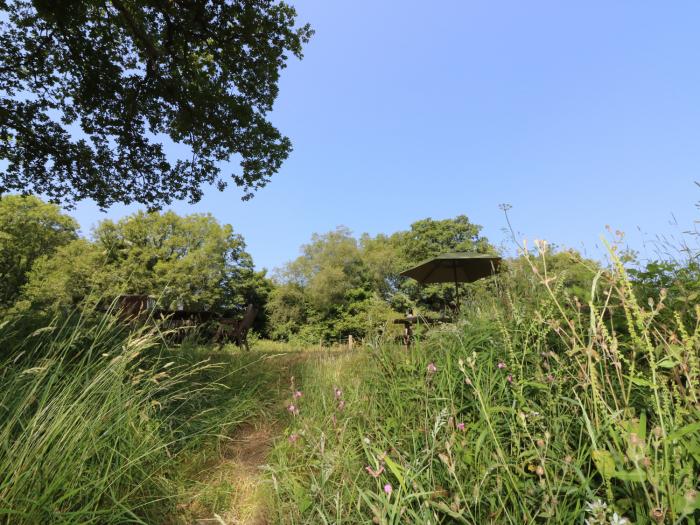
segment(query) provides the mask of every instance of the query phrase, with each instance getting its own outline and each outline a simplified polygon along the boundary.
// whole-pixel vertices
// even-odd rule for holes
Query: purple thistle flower
[[[428,364],[427,369],[427,370],[429,374],[433,374],[437,372],[438,369],[437,369],[436,365],[432,362]]]
[[[464,431],[465,429],[465,424],[464,422],[460,422],[459,424],[458,422],[456,426],[459,431]]]
[[[293,393],[293,398],[296,399],[301,398],[303,394],[302,393],[301,391],[297,390]]]
[[[508,382],[511,383],[513,382],[513,377],[510,373],[506,378]]]
[[[299,410],[297,406],[293,404],[290,404],[287,408],[287,410],[295,416],[299,414]]]
[[[497,365],[497,368],[500,369],[504,369],[506,368],[506,364],[504,362],[500,361],[499,361]]]
[[[384,485],[384,492],[389,496],[391,496],[393,489],[392,485],[389,483],[388,483]]]

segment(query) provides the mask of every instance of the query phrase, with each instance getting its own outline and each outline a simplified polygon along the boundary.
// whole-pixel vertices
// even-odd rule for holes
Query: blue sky
[[[496,244],[505,238],[500,203],[512,204],[511,218],[522,237],[544,239],[596,255],[606,223],[627,233],[629,245],[648,255],[645,243],[656,234],[671,235],[691,227],[698,214],[700,162],[700,2],[601,1],[380,1],[296,0],[301,21],[310,22],[317,32],[300,62],[293,60],[283,74],[272,120],[293,141],[295,150],[280,172],[252,201],[240,202],[240,192],[232,186],[222,194],[211,188],[199,204],[178,203],[171,207],[179,213],[209,212],[243,234],[258,267],[274,268],[295,257],[313,232],[324,232],[343,224],[357,233],[395,232],[424,217],[445,218],[466,213]],[[86,232],[103,217],[118,218],[137,208],[117,206],[104,215],[91,203],[81,203],[73,213]]]

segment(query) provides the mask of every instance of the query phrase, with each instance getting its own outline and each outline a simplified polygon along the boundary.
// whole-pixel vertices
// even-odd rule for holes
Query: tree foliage
[[[246,252],[243,237],[233,232],[231,225],[220,225],[211,215],[191,215],[182,217],[172,212],[160,213],[139,212],[117,222],[107,220],[100,223],[93,233],[94,241],[77,240],[61,249],[52,257],[44,257],[37,262],[31,272],[24,296],[26,300],[34,304],[75,304],[89,295],[95,298],[108,299],[124,294],[149,294],[157,298],[161,307],[168,309],[182,308],[197,311],[234,309],[242,307],[251,295],[256,277],[251,256]]]
[[[44,203],[36,197],[6,196],[0,199],[0,308],[6,308],[16,300],[22,287],[26,282],[27,273],[38,258],[51,255],[60,247],[77,238],[78,225],[76,221],[61,212],[57,206]]]
[[[0,159],[5,159],[0,170],[0,194],[11,191],[42,194],[54,201],[68,203],[91,197],[103,208],[117,202],[137,202],[154,208],[178,199],[200,200],[203,184],[227,185],[220,172],[223,161],[240,160],[241,171],[231,177],[248,198],[271,178],[291,151],[291,143],[266,118],[278,93],[278,79],[290,53],[302,58],[302,46],[313,33],[308,25],[295,27],[296,11],[288,4],[271,0],[201,0],[189,1],[81,0],[54,1],[0,0]],[[168,143],[182,144],[189,153],[173,161],[165,154]]]
[[[470,222],[466,216],[461,215],[452,219],[439,220],[425,219],[413,223],[409,230],[397,232],[391,235],[380,234],[374,237],[365,234],[356,240],[347,228],[341,227],[325,234],[314,234],[310,243],[302,247],[302,255],[285,266],[277,277],[279,285],[272,295],[269,307],[270,313],[271,335],[282,338],[299,337],[313,343],[323,338],[336,339],[351,335],[361,337],[408,307],[417,307],[424,310],[439,311],[454,300],[454,286],[444,285],[421,286],[398,275],[401,271],[427,258],[454,251],[485,252],[493,250],[486,238],[480,235],[481,227]]]

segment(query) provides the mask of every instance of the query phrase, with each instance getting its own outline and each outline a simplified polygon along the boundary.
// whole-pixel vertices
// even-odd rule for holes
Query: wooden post
[[[353,349],[353,344],[354,342],[352,334],[348,335],[348,349],[351,350]]]

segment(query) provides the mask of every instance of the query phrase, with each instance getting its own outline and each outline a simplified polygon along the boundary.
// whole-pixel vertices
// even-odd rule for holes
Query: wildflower
[[[596,515],[601,513],[605,513],[607,510],[607,504],[601,500],[599,499],[592,502],[587,502],[586,507],[586,511],[590,514],[594,514]]]
[[[378,477],[383,473],[385,467],[381,466],[375,471],[370,466],[366,466],[365,469],[373,478],[377,478]]]
[[[465,423],[463,422],[458,422],[456,426],[459,431],[464,431],[465,429]]]
[[[293,404],[290,404],[287,408],[288,411],[295,416],[299,414],[299,410],[297,406]]]
[[[341,399],[338,404],[338,410],[340,411],[344,410],[345,406],[345,400],[343,400]]]
[[[296,433],[292,433],[288,438],[290,443],[294,443],[298,440],[299,436],[300,435]]]
[[[393,489],[392,485],[389,483],[388,483],[384,485],[384,492],[389,496],[391,496]]]
[[[506,378],[508,382],[508,383],[512,383],[513,381],[513,377],[510,373]]]
[[[293,393],[293,398],[296,399],[301,398],[303,394],[302,393],[301,391],[297,390]]]
[[[504,362],[500,361],[499,361],[497,365],[497,368],[500,369],[504,369],[506,368],[506,364]]]
[[[610,519],[610,525],[623,525],[628,524],[630,523],[628,519],[620,516],[615,511]]]
[[[586,511],[591,517],[585,520],[586,525],[601,525],[606,523],[606,519],[608,511],[606,503],[599,499],[592,502],[588,502],[586,506]]]
[[[342,391],[340,388],[336,387],[334,387],[334,393],[335,399],[340,399],[342,395]]]
[[[555,380],[553,375],[551,374],[547,374],[546,379],[548,383],[553,383],[554,381]]]
[[[437,368],[433,362],[432,362],[428,364],[427,369],[428,373],[431,374],[436,373],[438,369]]]

